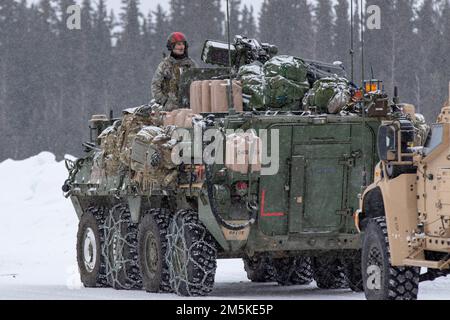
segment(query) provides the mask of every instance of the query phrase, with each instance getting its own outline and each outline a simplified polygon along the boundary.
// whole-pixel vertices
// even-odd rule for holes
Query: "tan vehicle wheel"
[[[386,221],[384,217],[379,217],[370,220],[364,232],[363,242],[362,263],[363,283],[365,295],[368,300],[416,300],[418,295],[420,268],[414,267],[394,267],[390,265],[390,257],[388,237]]]

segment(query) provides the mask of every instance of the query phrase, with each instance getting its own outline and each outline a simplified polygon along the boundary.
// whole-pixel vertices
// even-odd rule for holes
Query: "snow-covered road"
[[[67,175],[63,162],[56,162],[54,156],[48,152],[22,161],[7,161],[0,163],[0,234],[0,299],[105,299],[109,300],[120,299],[180,299],[174,294],[150,294],[143,291],[117,291],[113,289],[86,289],[81,287],[76,263],[75,242],[78,221],[70,202],[62,197],[61,186]],[[282,300],[295,299],[362,300],[365,296],[346,290],[318,290],[314,284],[307,286],[281,287],[274,283],[264,284],[251,283],[247,280],[242,260],[219,260],[218,265],[215,290],[208,299],[278,299]],[[419,299],[450,299],[450,277],[430,283],[421,284]]]

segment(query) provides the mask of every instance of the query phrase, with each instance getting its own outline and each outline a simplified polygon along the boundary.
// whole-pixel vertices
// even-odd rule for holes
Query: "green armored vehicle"
[[[253,281],[276,281],[281,285],[310,284],[314,279],[320,289],[348,288],[358,291],[362,289],[360,266],[360,239],[353,220],[362,186],[371,183],[371,176],[364,181],[363,172],[372,172],[378,160],[375,148],[377,132],[382,120],[391,117],[392,111],[384,94],[377,90],[358,97],[359,91],[351,89],[345,107],[334,113],[319,106],[319,93],[328,90],[329,77],[343,71],[340,67],[296,58],[278,59],[275,48],[244,38],[237,38],[232,50],[233,77],[241,81],[227,96],[228,112],[210,112],[195,114],[179,110],[172,114],[166,113],[154,104],[126,110],[120,120],[96,115],[91,122],[92,141],[85,144],[86,154],[75,162],[66,161],[70,174],[62,189],[72,202],[80,221],[78,234],[77,255],[82,282],[87,287],[111,286],[118,289],[145,289],[150,292],[173,292],[185,296],[200,296],[209,294],[213,289],[217,259],[243,258],[249,279]],[[229,68],[194,69],[184,74],[179,102],[188,108],[194,96],[202,96],[192,88],[195,81],[221,81],[230,90]],[[224,67],[229,63],[224,45],[208,40],[203,55],[203,61]],[[237,91],[242,90],[242,110],[238,109],[239,100],[231,102]],[[292,65],[303,70],[303,76],[290,75]],[[334,91],[344,80],[340,78],[330,86]],[[218,86],[210,95],[220,97],[222,88]],[[279,92],[296,92],[300,96],[283,95]],[[337,100],[331,93],[329,101]]]

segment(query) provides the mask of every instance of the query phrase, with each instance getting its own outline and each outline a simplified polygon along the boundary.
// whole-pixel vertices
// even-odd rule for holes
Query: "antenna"
[[[365,88],[364,81],[365,77],[364,58],[364,31],[365,19],[364,13],[363,0],[360,0],[361,12],[361,58],[362,66],[361,70],[362,74],[362,95],[363,97],[361,102],[362,120],[363,118],[362,124],[363,128],[362,129],[362,146],[363,168],[362,177],[364,190],[367,186],[367,174],[366,157],[366,153],[364,149],[366,145],[365,140],[366,142],[366,117],[365,113],[366,113],[364,100],[365,98]]]
[[[351,47],[350,51],[351,61],[351,80],[353,84],[354,82],[354,5],[353,1],[355,0],[350,0],[351,6]]]
[[[361,60],[362,64],[361,69],[362,75],[363,89],[363,93],[365,88],[364,89],[365,69],[365,58],[364,60],[365,52],[365,44],[364,40],[365,27],[364,29],[365,22],[365,18],[363,4],[363,0],[360,0],[360,4],[361,8],[360,10],[361,16],[360,20],[361,26]]]
[[[232,71],[231,50],[231,45],[230,24],[230,1],[226,0],[227,22],[227,30],[228,46],[228,50],[229,72],[229,76],[228,93],[228,97],[229,113],[230,115],[235,113],[233,97],[233,92]]]
[[[398,105],[400,101],[399,96],[398,90],[398,86],[395,86],[394,89],[394,97],[393,101],[395,105]]]

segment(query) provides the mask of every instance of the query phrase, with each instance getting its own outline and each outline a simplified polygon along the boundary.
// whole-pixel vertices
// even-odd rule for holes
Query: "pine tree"
[[[17,23],[14,17],[17,7],[17,3],[12,0],[5,0],[0,5],[0,124],[4,131],[5,132],[12,132],[11,124],[8,123],[7,116],[11,107],[11,103],[9,95],[10,85],[9,81],[13,74],[11,69],[12,65],[13,43],[15,35],[15,30]]]
[[[409,0],[397,0],[395,8],[396,16],[393,25],[393,35],[394,39],[393,46],[393,51],[390,68],[392,81],[392,85],[398,87],[401,100],[410,103],[417,105],[417,97],[416,95],[418,83],[416,82],[417,66],[417,58],[414,53],[416,50],[417,36],[414,32],[414,14],[413,1]]]
[[[441,87],[439,94],[442,100],[450,100],[448,89],[449,84],[450,80],[450,54],[449,56],[450,48],[450,0],[445,0],[445,1],[442,7],[441,26],[441,33],[442,37],[441,44],[441,50],[439,51],[439,55],[440,59],[438,60],[437,65],[438,69],[441,70],[441,77],[440,81]]]
[[[364,34],[365,54],[365,79],[376,78],[384,81],[385,87],[389,92],[392,92],[394,78],[393,80],[392,70],[394,65],[393,59],[394,55],[395,33],[393,27],[395,22],[394,9],[394,3],[383,0],[374,0],[369,3],[366,3],[364,22],[365,22]],[[367,25],[369,17],[367,12],[369,8],[369,5],[375,5],[380,8],[381,16],[381,29],[371,29],[367,28]]]
[[[295,13],[295,20],[293,33],[296,34],[296,46],[294,46],[294,50],[295,54],[305,58],[312,59],[314,55],[314,32],[312,14],[312,9],[306,0],[298,0],[294,11]]]
[[[120,22],[122,29],[118,37],[114,58],[115,60],[115,66],[114,105],[114,110],[119,111],[128,106],[134,106],[148,102],[150,98],[149,85],[149,75],[146,74],[146,67],[143,40],[139,18],[141,15],[138,9],[139,4],[139,0],[123,0],[123,6],[120,18]]]
[[[243,19],[243,13],[241,13],[241,0],[230,0],[230,29],[231,39],[232,39],[237,35],[242,35],[242,32],[243,33],[241,28]]]
[[[186,19],[185,15],[186,5],[189,5],[188,1],[184,0],[170,0],[170,27],[172,31],[178,31],[185,30],[187,22]]]
[[[349,12],[349,5],[348,0],[338,0],[338,2],[335,6],[336,19],[334,25],[334,33],[333,41],[334,47],[333,52],[335,55],[334,60],[342,61],[346,69],[350,71],[351,63],[349,54],[349,50],[351,46],[351,30]]]
[[[243,36],[247,36],[249,38],[253,38],[257,36],[256,24],[254,14],[254,10],[253,6],[250,6],[250,10],[247,5],[244,5],[243,9],[242,10],[242,17],[240,29]]]
[[[155,18],[154,27],[154,43],[155,57],[160,60],[162,53],[166,51],[166,45],[168,37],[171,32],[169,18],[167,14],[162,7],[159,4],[154,14]]]
[[[275,15],[275,9],[274,0],[266,0],[262,3],[261,10],[259,16],[259,39],[264,42],[268,42],[275,45],[279,45],[279,40],[281,39],[276,39],[276,37],[273,33],[277,27],[277,23]]]
[[[93,54],[91,58],[93,74],[96,75],[93,86],[95,94],[94,103],[95,110],[100,113],[104,113],[108,114],[111,107],[110,94],[111,96],[111,86],[112,84],[110,80],[111,76],[112,60],[112,54],[111,33],[110,22],[107,15],[106,5],[104,0],[99,0],[93,18],[93,41],[92,46]]]
[[[90,0],[83,0],[82,4],[81,19],[81,44],[79,62],[80,60],[80,79],[79,77],[81,91],[80,92],[80,103],[81,105],[80,116],[82,123],[86,123],[92,113],[97,109],[95,105],[98,102],[94,100],[98,92],[96,92],[94,87],[97,82],[96,76],[98,75],[94,73],[94,45],[95,40],[93,36],[93,12]]]
[[[416,77],[419,85],[417,89],[418,111],[423,113],[428,119],[435,118],[435,114],[439,111],[440,107],[436,107],[442,102],[437,100],[433,88],[439,88],[439,80],[436,74],[441,71],[437,69],[435,56],[438,49],[437,39],[438,32],[436,14],[433,8],[433,0],[424,0],[422,5],[419,10],[417,19],[418,39],[418,61],[421,62],[416,64],[416,68],[418,68]]]
[[[224,39],[223,24],[225,18],[224,14],[221,10],[221,0],[184,0],[186,1],[183,6],[182,18],[184,27],[177,30],[183,32],[189,40],[189,52],[191,57],[198,62],[205,40],[210,39],[220,40]],[[172,24],[173,22],[173,15],[172,17]],[[177,22],[179,19],[177,16]]]
[[[263,3],[260,16],[260,37],[263,41],[271,43],[278,46],[280,54],[289,54],[312,58],[313,52],[312,48],[313,44],[312,37],[313,30],[311,20],[311,13],[310,8],[305,0],[268,0]],[[279,21],[283,21],[282,25]]]
[[[330,0],[321,0],[323,1],[318,1],[315,9],[316,13],[315,20],[316,30],[315,43],[316,41],[315,50],[315,56],[317,60],[322,60],[330,63],[334,56],[333,51],[333,18],[332,5]]]

